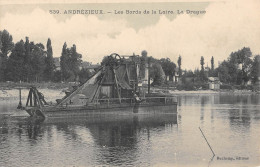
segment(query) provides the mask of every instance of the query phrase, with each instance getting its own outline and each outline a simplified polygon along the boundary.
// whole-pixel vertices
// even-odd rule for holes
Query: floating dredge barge
[[[177,102],[176,97],[163,95],[146,93],[143,85],[149,85],[147,80],[148,72],[148,67],[146,62],[142,62],[140,56],[125,56],[121,58],[118,54],[113,54],[109,56],[108,55],[106,63],[99,68],[87,81],[77,86],[75,86],[71,92],[66,92],[66,96],[61,99],[57,99],[57,104],[53,105],[49,104],[44,100],[44,96],[34,87],[31,87],[28,96],[25,109],[30,116],[52,117],[73,116],[81,116],[97,114],[128,114],[139,113],[143,114],[160,113],[177,114]]]

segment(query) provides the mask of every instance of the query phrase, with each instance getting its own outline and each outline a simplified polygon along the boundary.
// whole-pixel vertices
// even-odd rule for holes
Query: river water
[[[99,116],[84,118],[58,118],[54,119],[48,118],[44,122],[32,120],[19,111],[15,109],[18,103],[17,100],[0,99],[0,166],[12,167],[17,166],[87,166],[201,166],[260,166],[260,101],[259,94],[204,94],[178,95],[178,115],[140,115],[136,114],[129,116]],[[211,151],[199,128],[200,127],[203,132],[212,149]],[[212,150],[215,154],[213,157]]]

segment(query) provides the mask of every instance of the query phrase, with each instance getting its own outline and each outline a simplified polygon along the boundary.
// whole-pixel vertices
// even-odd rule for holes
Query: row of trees
[[[176,64],[173,62],[168,58],[157,59],[151,56],[148,56],[148,54],[146,50],[143,50],[141,53],[140,59],[141,63],[140,68],[140,73],[141,78],[144,78],[145,76],[145,71],[146,65],[148,65],[150,70],[149,73],[150,76],[149,76],[153,81],[152,85],[161,85],[165,80],[165,76],[173,76],[176,70]],[[102,65],[109,63],[110,59],[106,56],[105,56],[102,61],[101,64]],[[181,57],[178,59],[180,59],[179,63],[181,64]],[[118,60],[113,60],[116,61]]]
[[[20,81],[27,82],[31,82],[52,81],[56,82],[61,81],[75,81],[84,80],[90,76],[90,73],[84,69],[80,70],[80,67],[82,55],[78,53],[76,49],[76,45],[74,45],[70,48],[67,48],[66,42],[64,43],[60,60],[61,71],[57,71],[55,65],[53,56],[53,52],[51,43],[51,39],[47,39],[46,50],[44,44],[40,43],[35,44],[33,41],[29,41],[29,37],[26,37],[25,42],[22,39],[18,42],[14,44],[12,36],[7,30],[2,30],[4,31],[0,31],[0,82],[7,81],[12,81],[16,82]]]
[[[260,76],[259,65],[260,67],[260,56],[258,55],[257,55],[253,57],[250,48],[245,47],[240,50],[231,53],[228,59],[222,62],[216,70],[219,75],[221,81],[225,83],[236,85],[244,85],[249,81],[251,80],[253,84],[257,82],[258,80],[258,76]]]
[[[65,42],[63,46],[61,55],[60,60],[61,71],[60,72],[61,81],[76,81],[83,82],[87,80],[91,75],[91,74],[88,69],[80,68],[82,61],[82,54],[79,53],[78,54],[75,43],[71,48],[68,48],[66,42]],[[59,80],[58,77],[57,75],[56,80],[60,81]]]
[[[181,56],[179,56],[177,62],[178,66],[168,58],[156,59],[152,57],[147,57],[147,52],[143,50],[141,58],[143,59],[148,59],[150,66],[150,76],[153,80],[155,85],[160,85],[164,83],[167,75],[170,80],[175,80],[171,78],[176,75],[181,80],[184,85],[187,77],[191,77],[193,81],[200,84],[204,84],[208,82],[208,77],[219,77],[220,81],[225,84],[234,85],[246,85],[249,81],[253,84],[256,84],[260,75],[260,56],[258,55],[253,56],[253,55],[249,47],[245,47],[237,51],[231,53],[227,60],[224,60],[216,69],[215,66],[214,57],[212,56],[210,61],[211,67],[205,67],[205,61],[203,56],[201,57],[200,62],[200,69],[195,69],[194,71],[188,70],[183,72],[181,68],[182,60]]]
[[[1,48],[0,57],[0,81],[24,81],[28,82],[35,81],[37,82],[45,80],[46,81],[51,81],[54,73],[55,67],[53,59],[53,55],[51,42],[49,38],[46,46],[47,50],[45,50],[45,46],[40,43],[35,44],[34,42],[30,42],[28,37],[26,37],[25,42],[22,40],[14,44],[12,36],[5,30],[2,31],[0,31],[0,50]]]
[[[0,31],[0,81],[4,81],[5,79],[5,74],[7,66],[8,55],[11,51],[13,47],[14,43],[13,45],[12,39],[13,40],[11,35],[5,30],[4,31]]]
[[[145,50],[141,52],[141,67],[140,72],[141,70],[142,77],[144,77],[144,69],[146,62],[148,65],[150,70],[149,71],[149,77],[153,79],[153,85],[161,85],[165,80],[165,76],[172,75],[174,75],[174,72],[176,67],[175,63],[171,62],[170,58],[156,59],[151,56],[148,56],[148,54],[146,50]]]
[[[149,68],[150,70],[149,75],[151,76],[149,77],[153,79],[153,85],[160,85],[164,83],[166,78],[173,80],[173,77],[176,75],[180,75],[181,77],[182,71],[181,66],[182,60],[181,56],[178,57],[178,61],[177,62],[178,66],[168,58],[156,59],[151,56],[149,58],[147,55],[147,51],[143,50],[141,54],[141,60],[143,60],[142,62],[145,62],[149,64],[150,68]],[[144,64],[142,63],[142,66],[144,67]]]
[[[227,60],[225,60],[221,63],[219,65],[216,69],[214,66],[214,57],[211,58],[211,68],[209,68],[205,69],[204,64],[205,64],[204,59],[204,57],[201,57],[200,62],[201,67],[199,71],[199,69],[194,70],[194,72],[190,70],[190,71],[185,72],[182,78],[183,82],[188,77],[193,77],[194,81],[196,82],[200,82],[204,83],[208,81],[208,77],[219,77],[220,81],[223,83],[231,85],[244,85],[248,83],[248,81],[252,81],[252,84],[258,83],[257,82],[260,75],[260,56],[258,55],[253,56],[251,51],[249,47],[245,47],[235,52],[232,52],[229,56]]]
[[[67,48],[67,46],[66,41],[63,46],[62,53],[60,59],[61,70],[62,74],[62,78],[66,81],[75,81],[79,80],[79,78],[80,68],[79,68],[82,61],[82,59],[81,61],[82,55],[78,53],[77,54],[76,45],[74,45],[70,48]]]
[[[54,63],[51,39],[47,39],[46,50],[44,45],[40,43],[35,43],[26,37],[25,42],[21,40],[14,44],[12,36],[7,30],[0,31],[0,81],[20,81],[31,82],[52,81],[56,82],[61,81],[85,81],[90,75],[89,71],[85,69],[80,69],[80,65],[82,61],[82,55],[77,52],[76,45],[68,48],[66,42],[64,43],[61,54],[60,63],[61,71],[57,71]],[[184,82],[186,77],[193,77],[195,81],[206,83],[209,76],[215,77],[219,77],[221,82],[233,85],[243,85],[250,81],[254,83],[258,82],[260,55],[253,56],[250,48],[245,47],[240,50],[231,53],[228,59],[224,61],[216,68],[214,66],[214,57],[211,58],[211,68],[205,67],[204,57],[201,57],[200,64],[202,68],[191,71],[183,71],[181,67],[182,63],[182,59],[180,55],[177,61],[177,65],[168,58],[156,59],[148,55],[146,50],[142,51],[141,56],[141,70],[144,76],[145,63],[148,63],[150,67],[150,76],[153,80],[155,85],[160,85],[165,82],[166,75],[171,81],[174,76],[178,75],[180,79]]]

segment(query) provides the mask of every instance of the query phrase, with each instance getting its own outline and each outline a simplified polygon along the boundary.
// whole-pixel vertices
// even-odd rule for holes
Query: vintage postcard
[[[260,1],[225,0],[221,1],[189,0],[184,1],[168,0],[156,0],[151,2],[139,0],[131,1],[78,0],[34,1],[28,0],[22,1],[16,0],[12,1],[0,0],[0,166],[12,167],[17,166],[76,166],[193,166],[212,166],[216,167],[225,166],[235,167],[240,166],[253,167],[260,166],[260,22]]]

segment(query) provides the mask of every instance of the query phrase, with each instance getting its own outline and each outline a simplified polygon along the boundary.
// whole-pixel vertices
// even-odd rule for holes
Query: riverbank
[[[154,93],[168,94],[177,95],[182,95],[199,94],[215,94],[226,93],[231,94],[229,93],[238,94],[251,94],[260,93],[258,92],[254,92],[250,90],[235,90],[237,89],[233,90],[193,90],[189,91],[183,90],[175,90],[169,89],[169,90],[166,88],[151,88],[151,92]]]
[[[60,98],[64,96],[65,96],[64,89],[58,89],[38,88],[39,92],[43,93],[43,94],[47,100],[50,99]],[[0,100],[15,100],[19,99],[19,89],[12,89],[6,90],[0,89]],[[21,94],[22,100],[27,99],[29,91],[29,89],[22,89]]]
[[[168,95],[177,95],[175,96],[182,95],[193,95],[202,94],[200,95],[207,94],[218,94],[222,93],[235,94],[253,94],[258,92],[254,92],[247,90],[233,90],[235,91],[229,90],[221,90],[217,91],[211,90],[198,90],[194,91],[174,90],[169,90],[165,88],[156,88],[152,87],[150,91],[152,93],[158,93]],[[65,85],[63,87],[55,88],[38,87],[37,87],[40,92],[43,93],[43,94],[47,100],[50,99],[54,99],[63,98],[61,97],[65,96],[65,91],[69,89],[70,86],[66,85],[66,88]],[[9,89],[1,89],[0,87],[0,100],[17,100],[19,97],[19,89],[15,88],[16,87],[10,88],[9,86]],[[22,99],[26,99],[28,95],[29,90],[27,89],[22,89],[21,96],[22,94]]]
[[[47,99],[51,99],[60,98],[66,95],[65,94],[64,92],[73,86],[77,84],[73,82],[67,83],[54,83],[50,82],[34,83],[27,83],[21,82],[23,83],[7,82],[0,82],[0,100],[15,100],[19,98],[19,88],[23,88],[22,89],[21,93],[22,99],[26,99],[28,95],[29,89],[29,88],[33,86],[37,88],[40,92],[42,92]]]
[[[20,87],[24,88],[28,88],[32,86],[34,86],[39,89],[61,89],[68,88],[68,87],[76,85],[78,83],[73,82],[65,83],[58,83],[48,82],[34,83],[20,82],[22,83],[16,82],[0,82],[0,90],[9,90],[14,89]]]

